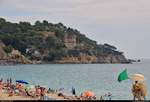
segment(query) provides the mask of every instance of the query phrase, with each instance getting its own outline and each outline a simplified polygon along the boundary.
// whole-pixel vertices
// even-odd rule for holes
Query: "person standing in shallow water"
[[[41,89],[40,99],[43,100],[44,100],[45,96],[45,88],[41,87],[40,89]]]
[[[133,100],[135,100],[137,95],[138,95],[139,91],[140,91],[140,87],[139,86],[138,81],[135,81],[135,83],[133,85],[132,91],[134,92],[134,96]]]
[[[9,82],[10,80],[10,84],[12,84],[12,79],[10,78]]]
[[[74,87],[72,87],[72,94],[75,95],[76,95],[76,92]]]
[[[3,84],[1,79],[0,84],[0,98],[2,96]]]
[[[109,91],[108,93],[108,97],[110,101],[112,96],[112,95]]]
[[[146,100],[146,88],[144,84],[145,83],[140,83],[137,81],[135,81],[134,85],[133,83],[132,92],[134,97],[133,100],[136,100],[136,98],[139,100]]]

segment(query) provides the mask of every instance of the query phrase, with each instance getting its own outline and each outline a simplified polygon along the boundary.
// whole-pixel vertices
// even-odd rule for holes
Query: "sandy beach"
[[[60,88],[59,90],[50,89],[50,88],[48,89],[39,85],[38,86],[30,85],[26,82],[22,80],[17,80],[15,84],[13,84],[11,78],[10,80],[8,79],[6,83],[3,83],[3,81],[1,78],[0,85],[0,100],[85,100],[90,99],[91,101],[93,97],[94,99],[95,94],[91,92],[86,91],[88,92],[83,96],[76,96],[75,94],[75,90],[74,88],[74,92],[67,94],[64,90],[64,88]],[[88,96],[85,96],[86,95]]]
[[[41,99],[37,97],[37,98],[30,97],[26,96],[16,96],[18,95],[9,96],[9,94],[7,93],[2,92],[0,95],[0,100],[39,100]],[[55,93],[51,94],[53,93],[49,94],[47,94],[45,95],[53,100],[67,100],[65,99],[64,98],[59,96]]]
[[[0,100],[64,100],[65,98],[66,97],[62,94],[60,95],[59,96],[60,92],[55,92],[53,91],[52,93],[52,90],[49,90],[45,88],[38,85],[39,86],[30,85],[26,83],[27,84],[23,83],[25,84],[21,83],[18,83],[18,82],[14,84],[11,82],[11,78],[10,80],[7,80],[6,84],[1,78],[0,83]]]

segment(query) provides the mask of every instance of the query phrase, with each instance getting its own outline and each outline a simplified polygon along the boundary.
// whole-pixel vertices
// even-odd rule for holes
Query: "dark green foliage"
[[[112,50],[116,50],[118,49],[114,46],[110,45],[106,43],[105,42],[104,47]]]
[[[19,25],[19,29],[20,27],[21,32],[25,32],[32,29],[32,27],[30,23],[28,22],[20,22]]]
[[[14,35],[8,34],[7,34],[4,36],[1,35],[0,38],[4,43],[6,45],[10,45],[14,48],[22,52],[23,53],[25,53],[26,45],[25,41],[24,43],[23,40],[25,38],[21,37],[15,36],[15,33]]]
[[[39,21],[36,21],[34,26],[34,30],[39,31],[44,31],[44,25],[43,27],[44,24]]]
[[[47,45],[47,47],[50,48],[55,48],[57,45],[57,39],[53,37],[49,37],[46,39]]]
[[[61,23],[55,24],[49,23],[48,21],[44,20],[42,22],[38,21],[36,21],[34,25],[32,25],[28,22],[24,22],[14,23],[7,22],[5,19],[1,18],[0,19],[0,39],[7,47],[5,48],[6,52],[10,52],[11,48],[12,47],[18,50],[23,54],[28,57],[32,59],[33,57],[31,53],[26,53],[26,49],[29,48],[31,48],[32,52],[35,50],[40,51],[41,57],[42,59],[40,60],[52,61],[60,59],[65,56],[78,56],[81,54],[79,53],[84,53],[88,55],[93,55],[98,56],[110,54],[123,54],[122,52],[118,52],[116,47],[113,46],[108,44],[100,45],[97,44],[97,42],[90,39],[83,34],[81,34],[78,30],[74,29],[68,27],[68,28]],[[64,41],[64,36],[67,34],[72,34],[76,35],[76,38],[78,46],[77,46],[72,50],[70,50],[66,48],[63,39]],[[46,32],[53,32],[54,34],[53,36],[49,36],[45,38],[42,34]],[[79,46],[83,44],[85,46]]]
[[[49,25],[48,21],[44,20],[43,21],[44,26],[49,26]]]
[[[65,33],[65,32],[60,30],[56,30],[55,33],[56,37],[61,38],[59,39],[63,40]]]
[[[44,57],[44,60],[50,61],[59,60],[63,57],[65,57],[67,54],[67,52],[63,49],[59,50],[50,50],[48,55]]]
[[[11,53],[13,49],[14,48],[10,45],[6,46],[3,48],[6,53]]]
[[[0,19],[0,24],[3,24],[7,21],[5,19],[1,18]]]
[[[19,32],[18,25],[17,24],[13,24],[9,22],[5,22],[7,23],[0,24],[0,33],[3,33],[1,34],[6,33],[14,33]]]

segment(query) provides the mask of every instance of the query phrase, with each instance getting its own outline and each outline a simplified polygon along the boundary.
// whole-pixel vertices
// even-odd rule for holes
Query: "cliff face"
[[[15,50],[13,49],[11,53],[8,54],[8,61],[11,61],[15,63],[27,64],[31,64],[33,62],[28,59],[17,50]]]
[[[83,55],[79,55],[81,56],[73,57],[74,56],[68,57],[70,56],[65,57],[60,60],[55,61],[55,63],[63,63],[61,64],[65,63],[69,63],[82,64],[86,64],[97,63],[97,57],[95,56]]]
[[[24,56],[17,50],[15,50],[13,49],[11,53],[6,53],[4,50],[5,44],[2,44],[4,43],[0,41],[0,64],[4,65],[11,64],[28,64],[33,63]]]
[[[65,57],[60,60],[56,60],[51,63],[62,63],[60,64],[68,63],[72,63],[77,64],[81,63],[83,64],[98,63],[130,63],[125,57],[124,55],[113,55],[111,54],[103,56],[97,56],[99,57],[87,55],[84,54],[79,56],[73,57],[75,56],[69,56]],[[35,63],[35,64],[39,62],[37,61],[32,61],[28,59],[17,50],[12,49],[14,50],[10,53],[8,54],[3,50],[3,46],[4,48],[5,46],[1,41],[0,46],[0,64],[6,64],[4,65],[9,64],[30,64]],[[46,63],[43,61],[38,61],[42,63],[42,62]]]
[[[125,57],[124,55],[106,55],[108,56],[104,56],[98,57],[98,63],[130,63]]]
[[[98,63],[105,64],[105,63],[109,64],[120,63],[130,63],[130,61],[129,61],[124,57],[126,56],[121,55],[117,55],[113,56],[115,55],[102,56],[96,57],[97,56],[92,56],[84,55],[86,56],[72,57],[74,56],[70,57],[66,57],[60,60],[55,61],[55,63],[63,63],[61,64],[66,63],[74,63],[78,64],[79,63],[85,64],[89,63],[87,64]]]

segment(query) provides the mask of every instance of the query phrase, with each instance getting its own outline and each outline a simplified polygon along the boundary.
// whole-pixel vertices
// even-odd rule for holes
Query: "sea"
[[[149,95],[150,89],[150,60],[143,60],[140,62],[136,62],[132,64],[50,64],[20,65],[14,65],[0,66],[0,78],[4,78],[2,79],[5,80],[8,78],[12,78],[13,81],[18,80],[24,80],[31,84],[32,85],[40,85],[44,87],[55,89],[58,89],[63,88],[66,90],[71,91],[72,87],[74,87],[76,91],[77,95],[79,95],[84,92],[88,90],[93,91],[96,95],[98,97],[103,96],[109,92],[112,94],[112,100],[132,100],[133,98],[131,90],[132,86],[132,80],[129,79],[121,82],[120,83],[117,81],[119,73],[120,73],[125,69],[127,69],[127,72],[129,76],[129,78],[132,74],[139,73],[143,74],[145,77],[145,82],[147,87],[148,93],[146,97],[149,101],[150,97],[150,93]],[[105,100],[108,97],[104,97]]]

